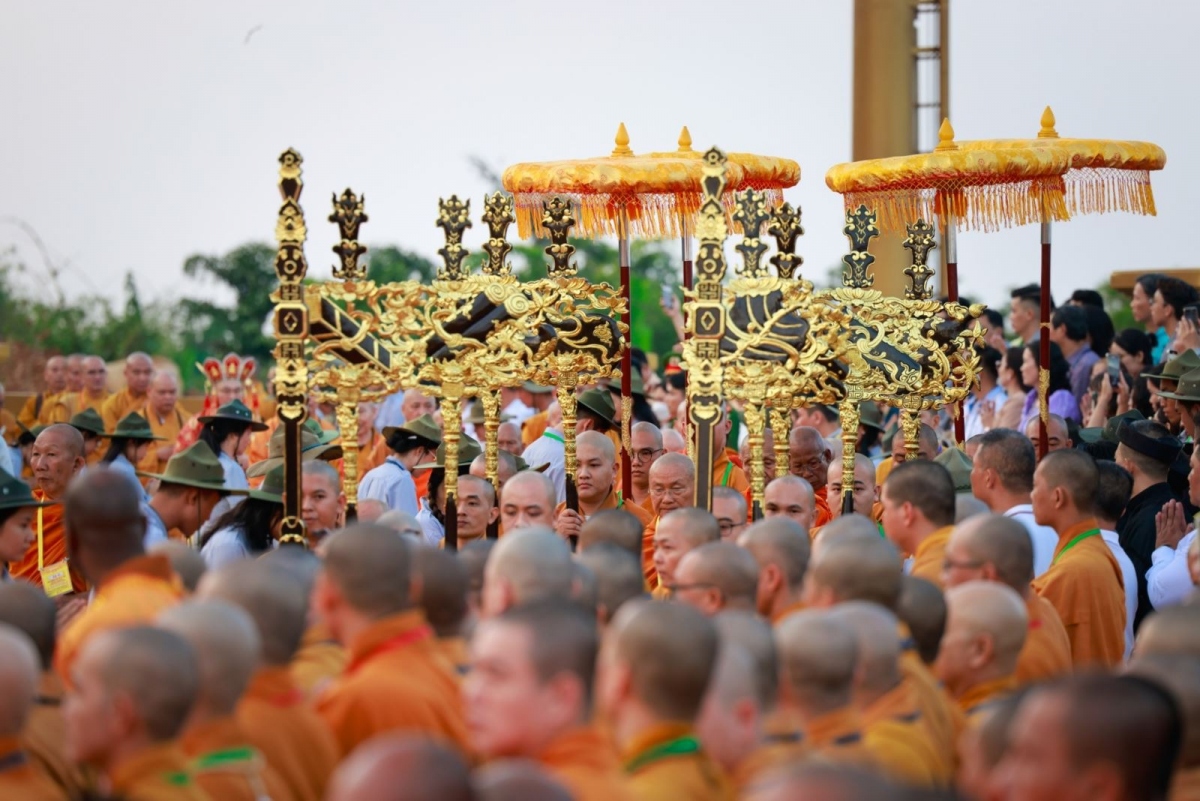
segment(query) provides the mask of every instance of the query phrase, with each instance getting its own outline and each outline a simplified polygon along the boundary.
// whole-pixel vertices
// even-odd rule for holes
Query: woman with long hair
[[[201,533],[199,541],[200,552],[210,570],[240,559],[253,557],[272,549],[283,517],[284,478],[282,465],[269,471],[260,489],[249,491],[243,500],[214,519],[210,529]]]
[[[34,526],[35,517],[39,508],[50,504],[37,501],[33,496],[29,485],[4,471],[0,471],[0,582],[7,581],[9,577],[7,564],[22,561],[36,537]]]
[[[248,490],[249,486],[247,475],[240,460],[250,443],[250,437],[253,432],[266,430],[266,425],[254,419],[253,412],[239,400],[235,399],[217,409],[215,413],[200,417],[201,427],[198,440],[209,446],[218,459],[225,473],[225,486],[232,490]],[[213,530],[211,526],[224,514],[242,501],[241,495],[228,495],[219,502],[202,534]]]
[[[1021,367],[1023,359],[1023,348],[1013,347],[1007,349],[998,364],[998,372],[997,383],[1006,391],[1007,399],[998,409],[993,409],[986,403],[981,410],[980,417],[984,430],[989,430],[997,428],[1017,429],[1021,420],[1025,399],[1030,387],[1023,382],[1021,374]]]
[[[1050,342],[1050,353],[1048,398],[1049,412],[1079,423],[1081,419],[1080,409],[1071,390],[1070,373],[1070,366],[1057,344]],[[1019,431],[1024,432],[1029,422],[1039,416],[1038,395],[1037,386],[1041,366],[1039,357],[1040,343],[1034,342],[1023,348],[1021,368],[1021,379],[1025,385],[1031,387],[1025,397]]]
[[[126,475],[136,489],[142,502],[149,502],[149,497],[138,477],[136,466],[144,458],[152,442],[163,439],[155,436],[146,419],[136,412],[131,412],[120,420],[113,432],[108,433],[110,445],[98,464]]]

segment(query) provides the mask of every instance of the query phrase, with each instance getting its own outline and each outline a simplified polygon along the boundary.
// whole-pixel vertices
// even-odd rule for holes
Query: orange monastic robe
[[[810,720],[802,727],[803,737],[800,746],[804,755],[815,755],[827,760],[863,766],[873,765],[873,760],[863,741],[862,724],[858,710],[852,707],[846,707]]]
[[[348,658],[345,649],[334,640],[324,624],[318,623],[308,628],[289,668],[293,679],[306,698],[313,699],[335,678],[343,672]]]
[[[820,488],[814,488],[814,529],[819,528],[829,523],[833,518],[832,512],[829,505],[827,497],[827,485]]]
[[[65,753],[65,723],[61,709],[63,691],[61,682],[52,671],[45,671],[41,677],[36,700],[21,734],[21,745],[30,760],[57,785],[73,797],[80,796],[87,785],[82,771],[67,760]]]
[[[17,419],[13,414],[6,409],[0,408],[0,429],[3,429],[3,436],[4,442],[11,446],[15,446],[21,433]]]
[[[562,782],[571,793],[575,801],[633,801],[634,796],[627,777],[623,773],[613,744],[598,728],[588,727],[566,732],[551,742],[537,758],[550,774]]]
[[[256,673],[238,706],[237,718],[247,739],[279,776],[295,801],[319,801],[323,798],[326,786],[338,760],[337,744],[325,723],[309,705],[287,667],[264,667]]]
[[[210,721],[189,727],[180,741],[195,783],[215,801],[260,801],[266,797],[274,801],[290,801],[293,797],[279,776],[252,746],[235,718],[231,716]]]
[[[1033,589],[1052,604],[1059,615],[1071,644],[1072,659],[1075,668],[1094,665],[1112,667],[1121,663],[1124,655],[1124,638],[1126,611],[1122,575],[1119,567],[1107,545],[1099,535],[1097,522],[1093,519],[1084,521],[1061,533],[1055,557],[1050,568],[1032,582]]]
[[[948,526],[937,530],[925,538],[918,546],[914,555],[911,571],[912,576],[925,579],[933,583],[940,589],[945,589],[941,577],[947,544],[954,527]]]
[[[523,446],[527,447],[542,436],[548,426],[548,414],[544,411],[540,411],[526,419],[522,426],[521,436]]]
[[[584,514],[585,518],[589,518],[603,511],[618,509],[628,512],[638,519],[644,530],[653,522],[653,515],[648,513],[640,506],[634,503],[626,503],[619,492],[611,489],[602,503],[590,514]],[[566,508],[566,503],[562,502],[557,505],[554,512],[555,517]]]
[[[969,689],[961,696],[955,699],[956,704],[965,716],[969,724],[974,717],[1010,694],[1018,688],[1018,682],[1015,675],[1010,675],[996,680],[984,682]]]
[[[152,623],[162,611],[175,605],[183,598],[184,588],[165,555],[153,554],[131,559],[109,574],[98,587],[86,610],[69,625],[59,638],[55,655],[55,668],[60,678],[69,685],[71,681],[71,667],[86,640],[101,631],[134,625]]]
[[[1185,768],[1177,768],[1172,781],[1167,801],[1200,801],[1200,766],[1193,766]]]
[[[250,465],[269,458],[269,442],[279,424],[279,419],[276,415],[264,420],[268,428],[251,434],[250,442],[245,452],[246,459]],[[176,451],[182,450],[177,446]]]
[[[360,479],[373,469],[383,463],[391,452],[381,434],[375,433],[372,439],[364,446],[359,446],[357,467],[358,475]]]
[[[735,767],[730,777],[738,798],[745,797],[749,787],[758,779],[777,768],[803,757],[803,748],[796,742],[768,742],[761,744]]]
[[[750,491],[751,486],[744,470],[731,459],[731,455],[737,457],[736,452],[726,448],[719,453],[714,461],[712,475],[712,486],[727,486],[745,495]]]
[[[20,423],[31,429],[38,425],[47,425],[57,423],[67,423],[76,410],[77,399],[74,393],[63,392],[61,393],[38,393],[28,398],[17,416]]]
[[[658,584],[658,575],[654,563],[654,545],[653,540],[659,519],[656,514],[648,524],[644,526],[642,549],[643,572],[647,588],[654,590]]]
[[[187,760],[176,741],[167,741],[147,748],[122,762],[112,770],[107,782],[109,795],[131,801],[221,801],[202,790],[194,780],[190,771]]]
[[[105,401],[100,411],[106,430],[110,432],[114,430],[118,422],[131,412],[140,410],[145,406],[148,396],[144,394],[139,396],[133,395],[127,387],[111,396]]]
[[[641,733],[624,748],[623,759],[635,798],[644,801],[731,801],[735,797],[732,785],[717,765],[701,749],[689,724],[675,722],[658,724]],[[660,749],[672,743],[682,746],[665,755]]]
[[[1072,664],[1070,641],[1054,607],[1047,600],[1031,590],[1025,600],[1029,622],[1026,640],[1018,659],[1016,674],[1017,680],[1023,684],[1036,682],[1056,677],[1071,672]]]
[[[67,550],[63,517],[63,505],[59,504],[40,508],[35,516],[34,525],[35,538],[21,561],[9,563],[9,572],[13,578],[25,580],[37,586],[42,587],[42,578],[39,568],[39,539],[41,543],[42,563],[47,567],[67,558]],[[71,576],[73,590],[78,593],[87,589],[87,583],[81,575],[72,569]],[[34,489],[32,494],[37,501],[51,500],[41,489]]]
[[[171,446],[177,439],[184,424],[183,415],[177,405],[161,420],[156,413],[147,408],[140,411],[146,418],[154,435],[162,438],[161,441],[152,442],[143,460],[137,465],[137,469],[143,472],[162,473],[166,468],[168,459],[160,459],[157,452],[160,447]]]
[[[899,636],[904,645],[899,664],[905,682],[911,685],[921,713],[938,749],[938,754],[945,759],[944,769],[953,776],[957,756],[955,747],[964,722],[950,698],[911,644],[911,634],[903,623],[899,625]]]
[[[104,403],[111,397],[112,393],[105,390],[97,394],[93,394],[84,389],[83,391],[77,394],[76,413],[78,413],[89,409],[93,409],[102,416],[102,411]]]
[[[317,701],[317,710],[332,730],[343,756],[374,735],[388,731],[405,731],[442,740],[464,753],[468,752],[468,735],[458,679],[438,652],[433,634],[421,610],[411,609],[381,619],[359,634],[350,645],[350,660],[342,676],[333,682]]]
[[[952,782],[954,775],[952,756],[946,753],[947,748],[953,750],[954,744],[947,745],[922,711],[915,684],[905,678],[894,689],[877,699],[863,710],[862,715],[866,746],[875,761],[888,774],[912,784],[946,786]]]
[[[15,737],[0,738],[0,798],[16,801],[66,801],[67,794],[42,773],[33,761],[29,760]]]

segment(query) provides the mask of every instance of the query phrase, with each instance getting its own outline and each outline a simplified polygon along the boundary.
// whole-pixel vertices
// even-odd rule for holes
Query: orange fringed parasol
[[[1166,156],[1162,148],[1152,143],[1135,141],[1062,138],[1057,133],[1053,111],[1047,105],[1040,120],[1041,126],[1036,139],[1006,139],[965,142],[959,146],[969,153],[989,153],[1005,152],[1015,148],[1058,152],[1068,159],[1069,169],[1062,178],[1062,191],[1069,214],[1074,215],[1120,211],[1145,215],[1156,215],[1156,210],[1149,173],[1165,168]],[[1049,353],[1051,246],[1051,216],[1041,219],[1041,327],[1044,335],[1040,338],[1039,412],[1042,422],[1038,445],[1040,456],[1047,452]]]
[[[684,287],[690,291],[692,282],[691,228],[702,201],[702,155],[692,149],[690,131],[683,127],[676,152],[634,155],[624,123],[617,129],[615,148],[609,156],[578,160],[515,164],[504,170],[502,186],[514,195],[519,236],[547,236],[542,226],[543,203],[555,196],[566,197],[574,206],[579,225],[576,231],[587,238],[614,234],[619,240],[621,288],[627,310],[622,320],[626,327],[626,344],[622,364],[622,478],[625,498],[632,496],[629,429],[632,396],[630,360],[631,312],[630,306],[629,241],[631,236],[649,239],[680,237],[682,244]],[[726,204],[727,214],[733,206],[733,192],[749,189],[764,192],[771,207],[782,202],[782,190],[800,182],[800,166],[793,160],[733,152],[728,155]]]

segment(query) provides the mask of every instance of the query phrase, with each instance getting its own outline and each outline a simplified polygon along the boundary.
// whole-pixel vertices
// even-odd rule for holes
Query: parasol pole
[[[620,411],[620,436],[623,447],[621,457],[623,498],[632,498],[632,480],[630,450],[631,445],[630,420],[632,411],[631,356],[631,295],[629,221],[627,209],[622,208],[619,220],[619,262],[621,293],[624,304],[622,315],[622,322],[625,326],[624,337],[624,347],[621,359],[621,393],[622,407]]]
[[[1038,439],[1038,454],[1039,460],[1045,456],[1048,451],[1048,424],[1049,410],[1048,405],[1050,366],[1050,329],[1051,301],[1050,284],[1051,262],[1051,222],[1044,218],[1041,224],[1041,269],[1039,359],[1040,365],[1037,390],[1041,424]]]
[[[959,298],[958,279],[957,244],[956,222],[952,213],[947,213],[944,222],[944,234],[945,244],[947,296],[951,303],[957,303]],[[965,438],[965,420],[957,403],[952,410],[956,445],[962,445]]]

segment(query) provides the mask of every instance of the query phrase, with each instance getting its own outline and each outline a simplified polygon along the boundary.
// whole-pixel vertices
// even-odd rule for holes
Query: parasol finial
[[[687,126],[683,126],[677,143],[678,145],[679,152],[694,152],[692,146],[692,138]]]
[[[623,121],[619,126],[615,139],[616,146],[612,152],[612,157],[632,157],[635,153],[629,148],[630,139]]]
[[[955,132],[948,118],[945,117],[939,129],[939,144],[936,146],[935,151],[940,151],[957,150],[958,148],[954,140]]]
[[[1041,128],[1038,133],[1038,138],[1059,138],[1059,135],[1055,128],[1056,121],[1055,116],[1050,106],[1046,106],[1040,120]]]

